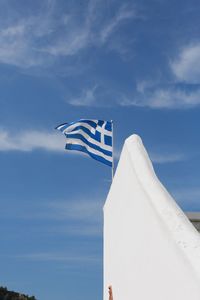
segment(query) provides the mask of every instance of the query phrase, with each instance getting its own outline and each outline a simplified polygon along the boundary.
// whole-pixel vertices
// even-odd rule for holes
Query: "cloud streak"
[[[154,109],[188,109],[196,107],[200,105],[200,90],[199,86],[200,82],[200,42],[188,45],[182,48],[175,59],[169,61],[169,66],[171,73],[171,79],[166,83],[156,80],[144,80],[140,82],[137,82],[136,90],[132,96],[122,95],[119,99],[118,104],[122,106],[129,106],[148,107]]]
[[[54,235],[59,236],[57,235],[62,235],[70,237],[71,236],[73,236],[78,237],[76,236],[83,237],[92,237],[90,238],[96,237],[102,237],[103,233],[102,232],[102,223],[100,224],[96,222],[94,224],[90,222],[89,224],[81,223],[82,224],[72,225],[48,226],[49,227],[45,230],[45,234]]]
[[[124,6],[121,7],[116,16],[113,17],[109,23],[105,25],[105,26],[100,32],[100,39],[101,43],[105,43],[117,28],[123,21],[137,17],[136,13],[134,9],[130,9],[130,7],[128,7],[124,5]]]
[[[178,56],[175,60],[171,61],[170,65],[173,73],[175,76],[177,80],[189,83],[200,83],[200,41],[199,43],[188,45],[182,48]]]
[[[84,89],[79,97],[74,98],[67,101],[70,104],[74,106],[86,106],[84,107],[96,105],[96,97],[95,93],[98,86],[96,85],[90,89]]]
[[[150,153],[150,157],[153,163],[160,164],[172,163],[184,161],[188,158],[183,154],[181,153]]]
[[[135,9],[125,6],[121,6],[114,16],[110,16],[109,20],[105,17],[102,19],[104,8],[104,2],[90,0],[81,12],[75,13],[77,8],[73,5],[61,11],[59,9],[59,4],[55,2],[53,4],[46,0],[34,14],[26,16],[20,10],[16,13],[11,6],[5,23],[0,23],[0,63],[12,65],[22,68],[28,68],[42,66],[48,66],[55,62],[59,57],[67,57],[71,58],[72,56],[79,55],[82,50],[92,47],[103,47],[113,34],[124,22],[136,17]],[[102,14],[95,13],[100,10]],[[24,10],[26,11],[27,7],[25,5]]]
[[[60,220],[64,220],[68,219],[79,221],[97,222],[99,223],[100,222],[100,218],[102,211],[102,203],[96,199],[92,201],[93,200],[81,200],[81,201],[76,199],[76,200],[68,202],[66,201],[57,201],[48,203],[48,207],[46,217]]]
[[[53,262],[62,263],[73,264],[73,267],[76,264],[81,265],[79,264],[89,265],[98,264],[101,262],[101,258],[99,256],[95,255],[90,255],[70,254],[54,252],[41,252],[37,253],[31,253],[14,256],[18,259],[39,262]]]
[[[61,134],[55,132],[55,133],[52,132],[31,130],[29,131],[23,131],[20,133],[11,133],[6,130],[2,129],[0,129],[0,151],[27,151],[25,152],[36,150],[38,149],[47,151],[60,152],[64,152],[65,143],[65,139],[64,136],[60,135]]]
[[[149,156],[153,163],[158,164],[163,164],[179,162],[187,160],[188,158],[185,154],[181,153],[162,152],[156,152],[150,151]],[[119,160],[122,150],[118,149],[115,149],[114,156],[115,159],[118,160]]]
[[[14,203],[10,202],[2,203],[2,217],[6,219],[12,219],[23,220],[23,222],[36,222],[37,225],[39,221],[44,225],[39,230],[39,235],[44,233],[50,235],[80,236],[91,237],[102,237],[102,224],[103,206],[103,202],[98,199],[89,199],[89,196],[87,200],[71,199],[66,198],[65,200],[47,201],[41,201],[38,203],[34,201],[30,205],[30,202],[24,202],[22,206],[16,207]],[[38,231],[37,227],[35,227],[34,231]],[[13,207],[15,209],[10,209]]]
[[[137,94],[137,96],[130,97],[124,96],[119,100],[119,105],[124,106],[128,106],[149,107],[155,109],[186,109],[195,107],[200,105],[200,89],[198,88],[192,90],[188,90],[178,87],[173,87],[169,86],[169,88],[156,88],[152,90],[146,90],[142,93]]]

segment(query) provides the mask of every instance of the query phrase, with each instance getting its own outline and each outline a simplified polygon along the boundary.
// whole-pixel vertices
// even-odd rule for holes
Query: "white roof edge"
[[[193,266],[197,274],[200,278],[200,235],[177,204],[164,187],[157,177],[154,171],[152,164],[146,151],[144,147],[141,139],[138,135],[134,134],[127,138],[124,144],[130,158],[130,161],[138,179],[140,181],[141,185],[158,214],[163,221],[165,225],[172,234],[174,240],[188,259],[188,260]],[[106,206],[106,202],[104,208],[104,210]]]

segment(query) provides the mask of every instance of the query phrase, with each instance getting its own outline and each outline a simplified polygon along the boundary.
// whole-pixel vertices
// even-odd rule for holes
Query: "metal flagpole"
[[[112,180],[113,182],[114,174],[114,139],[113,124],[113,120],[111,120],[112,132]]]

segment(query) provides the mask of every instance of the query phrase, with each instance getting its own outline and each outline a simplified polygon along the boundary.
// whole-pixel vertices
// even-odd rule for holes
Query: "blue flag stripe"
[[[66,147],[65,148],[69,150],[75,150],[87,153],[89,155],[96,160],[97,160],[107,165],[112,167],[112,162],[109,161],[100,156],[94,154],[88,151],[85,146],[74,144],[66,144]]]
[[[107,121],[105,127],[105,129],[111,132],[112,130],[112,122]]]
[[[91,133],[91,131],[87,128],[83,126],[79,125],[81,126],[78,126],[71,130],[73,131],[70,132],[73,132],[80,129],[81,130],[82,130],[90,136],[91,138],[96,139],[99,141],[100,141],[100,134],[98,138],[98,133],[96,132],[95,134]]]
[[[84,137],[87,141],[92,143],[107,151],[112,152],[112,145],[108,145],[112,143],[112,139],[111,136],[104,136],[104,143],[102,143],[101,139],[101,135],[97,138],[95,139],[93,138],[81,129],[80,130],[74,131],[67,133],[69,132],[64,132],[64,133],[67,138],[71,138],[72,137],[76,134],[79,134]],[[108,144],[107,142],[108,139]]]
[[[94,127],[95,125],[93,124],[96,124],[96,127],[93,128],[96,128],[98,124],[100,126],[101,126],[105,124],[105,129],[109,131],[112,131],[112,123],[111,121],[97,120],[92,120],[82,119],[78,121],[86,123],[92,126],[91,124],[92,122]],[[76,123],[75,121],[74,123]]]
[[[82,119],[84,120],[75,121],[73,122],[60,124],[60,125],[55,128],[62,131],[65,129],[77,123],[83,123],[87,124],[91,127],[95,129],[97,128],[97,126],[103,127],[102,126],[104,122],[105,124],[105,121],[92,120],[88,120]],[[111,132],[112,132],[112,123],[110,121],[106,121],[105,129]]]
[[[88,126],[90,129],[91,131],[91,128],[96,129],[97,125],[98,124],[92,121],[83,121],[79,120],[81,121],[75,121],[73,122],[60,124],[60,125],[55,128],[59,130],[62,132],[63,132],[69,128],[70,130],[70,127],[76,124],[82,124],[83,127],[84,125],[84,124]]]
[[[112,138],[112,132],[102,128],[98,126],[95,131],[93,128],[91,131],[91,127],[87,124],[77,123],[72,125],[71,125],[66,128],[63,130],[62,131],[64,134],[69,133],[80,130],[82,130],[89,135],[94,139],[98,140],[100,143],[101,137],[102,131],[104,135],[104,136]]]
[[[80,134],[66,134],[66,137],[71,139],[73,138],[78,139],[82,141],[89,146],[105,154],[105,155],[112,156],[112,151],[108,151],[96,145],[89,141],[90,140],[85,139],[85,137]]]
[[[67,134],[67,140],[70,139],[70,140],[74,139],[82,141],[84,143],[90,147],[100,152],[101,152],[106,155],[111,156],[112,156],[112,152],[110,151],[108,151],[92,143],[91,143],[87,140],[80,134],[72,134],[74,135],[69,134],[68,136]]]
[[[90,147],[96,150],[101,152],[106,155],[111,156],[112,156],[112,151],[109,151],[103,148],[98,146],[86,139],[83,135],[79,134],[68,134],[66,135],[67,139],[77,139],[83,142]]]
[[[96,129],[98,121],[99,120],[94,120],[80,119],[78,122],[87,124],[91,126],[92,128]],[[68,123],[69,126],[77,123],[77,121],[73,121],[75,122]]]

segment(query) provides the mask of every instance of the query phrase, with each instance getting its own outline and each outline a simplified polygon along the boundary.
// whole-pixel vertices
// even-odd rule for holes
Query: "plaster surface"
[[[108,286],[112,284],[114,300],[187,300],[191,299],[196,300],[200,300],[200,238],[199,234],[156,176],[151,162],[139,136],[133,134],[125,142],[117,169],[104,208],[104,300],[108,300]]]

